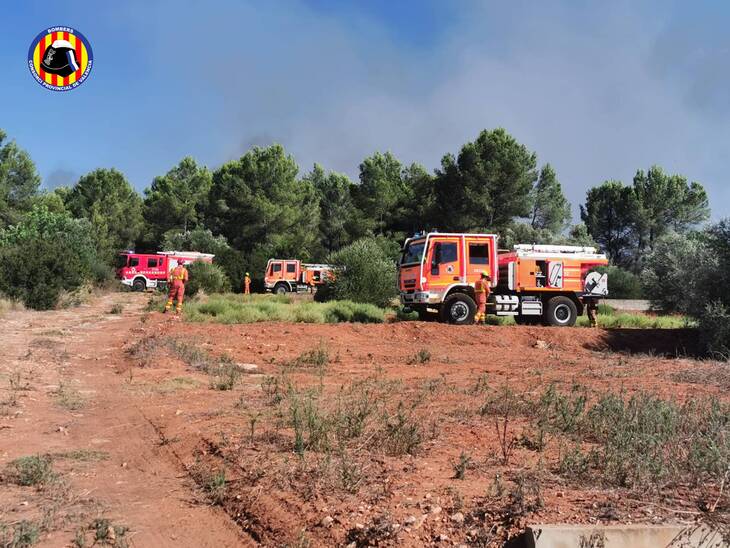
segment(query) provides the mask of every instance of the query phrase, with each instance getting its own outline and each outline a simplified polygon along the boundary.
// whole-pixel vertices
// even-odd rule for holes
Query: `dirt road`
[[[97,534],[93,526],[96,519],[107,519],[128,544],[135,546],[244,546],[252,543],[219,507],[209,505],[197,492],[197,488],[170,447],[162,443],[156,425],[158,410],[153,402],[139,405],[156,393],[154,385],[146,386],[120,374],[125,362],[123,348],[140,328],[146,296],[117,292],[94,300],[91,304],[70,310],[41,313],[20,311],[0,320],[3,359],[0,368],[0,470],[15,458],[52,453],[55,479],[44,482],[43,488],[14,486],[0,489],[0,524],[5,524],[6,533],[25,519],[38,527],[42,546],[67,546],[84,536],[89,544]],[[116,304],[122,305],[122,314],[109,313]]]
[[[693,352],[694,334],[680,330],[603,330],[530,327],[458,327],[429,323],[313,325],[267,323],[251,325],[188,324],[168,316],[143,311],[148,297],[130,292],[102,296],[79,308],[48,313],[20,312],[0,319],[3,357],[0,377],[0,535],[27,534],[43,546],[90,546],[94,541],[121,546],[304,546],[365,545],[414,546],[469,543],[484,546],[506,539],[527,522],[659,522],[697,516],[696,500],[718,501],[718,485],[701,486],[700,491],[664,491],[660,496],[570,480],[559,470],[567,447],[556,433],[537,443],[535,425],[522,402],[537,402],[554,385],[568,397],[585,394],[589,401],[606,392],[648,392],[676,401],[714,396],[726,401],[730,375],[724,367],[686,357]],[[524,407],[495,428],[494,406],[508,400]],[[13,462],[23,456],[32,469],[25,486]]]

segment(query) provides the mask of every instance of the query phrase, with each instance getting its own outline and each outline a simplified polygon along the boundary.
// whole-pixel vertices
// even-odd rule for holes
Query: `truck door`
[[[438,240],[432,243],[429,256],[429,261],[425,266],[424,271],[429,271],[429,286],[434,289],[444,289],[448,286],[461,280],[461,274],[460,270],[461,260],[461,247],[459,238]]]
[[[280,261],[273,261],[270,265],[269,276],[275,280],[283,279],[283,263]]]
[[[297,273],[298,267],[297,261],[286,261],[286,271],[284,277],[285,280],[293,281],[297,281]]]
[[[555,288],[562,288],[564,275],[563,263],[559,261],[547,261],[547,277],[548,287]]]

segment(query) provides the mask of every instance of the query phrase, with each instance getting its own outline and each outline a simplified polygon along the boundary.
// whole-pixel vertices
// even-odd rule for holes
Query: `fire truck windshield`
[[[116,265],[115,265],[117,269],[122,268],[124,268],[127,264],[128,256],[126,255],[118,255],[116,261]]]
[[[421,262],[425,246],[425,241],[418,241],[414,242],[410,242],[406,247],[403,252],[401,260],[402,265],[417,263]]]

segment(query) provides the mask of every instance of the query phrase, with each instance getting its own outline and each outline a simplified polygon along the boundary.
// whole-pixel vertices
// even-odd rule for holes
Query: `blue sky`
[[[247,2],[242,0],[93,2],[68,0],[54,3],[31,1],[3,3],[1,23],[3,31],[0,126],[32,155],[47,187],[74,183],[80,175],[98,167],[117,167],[140,191],[187,154],[213,168],[244,153],[249,146],[281,142],[295,157],[304,173],[315,161],[356,178],[360,160],[377,150],[390,150],[405,162],[418,161],[433,170],[445,152],[455,152],[482,129],[502,126],[538,154],[539,163],[552,163],[574,207],[574,216],[589,187],[611,178],[629,182],[636,169],[656,164],[704,184],[710,193],[714,218],[730,215],[730,187],[727,182],[730,145],[730,3],[724,1],[586,2],[567,0],[550,2],[408,1],[364,0],[357,2],[318,0]],[[68,24],[84,33],[94,49],[95,65],[88,81],[75,91],[57,94],[43,89],[31,78],[25,62],[30,41],[45,27]]]

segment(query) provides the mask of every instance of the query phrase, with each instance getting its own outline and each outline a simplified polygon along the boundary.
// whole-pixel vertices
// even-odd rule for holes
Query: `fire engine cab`
[[[333,266],[324,264],[307,264],[295,259],[269,259],[264,276],[265,289],[281,295],[289,292],[297,292],[312,291],[318,286],[323,284],[332,274]]]
[[[410,238],[405,242],[399,267],[398,284],[402,304],[418,312],[420,319],[427,319],[436,313],[441,321],[457,324],[473,324],[476,309],[474,283],[485,270],[490,277],[492,290],[487,306],[487,312],[501,316],[514,316],[516,323],[561,326],[574,325],[578,316],[583,314],[585,306],[608,294],[607,275],[596,272],[594,268],[608,264],[607,258],[593,247],[519,244],[512,250],[497,250],[498,235],[492,234],[445,233],[432,232]]]
[[[164,287],[167,283],[169,272],[179,264],[186,265],[198,261],[212,263],[214,255],[196,252],[181,252],[177,251],[161,252],[154,254],[140,254],[129,251],[118,254],[115,274],[122,284],[129,286],[136,291],[143,291],[149,288]]]

